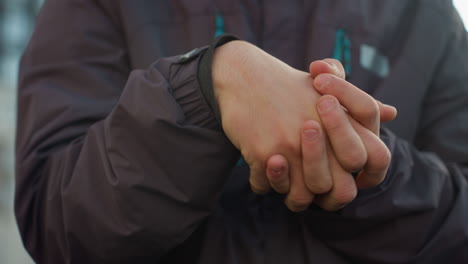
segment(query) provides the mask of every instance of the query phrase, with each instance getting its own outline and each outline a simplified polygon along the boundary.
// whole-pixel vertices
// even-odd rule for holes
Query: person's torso
[[[437,64],[437,56],[426,56],[442,52],[421,44],[432,40],[429,27],[421,27],[431,16],[431,5],[424,6],[418,1],[411,0],[393,1],[316,1],[282,0],[267,1],[259,0],[141,1],[121,1],[113,17],[120,22],[127,43],[129,61],[133,69],[146,68],[158,58],[183,54],[194,48],[208,45],[219,31],[233,34],[256,45],[295,68],[306,71],[311,61],[331,57],[341,60],[349,73],[348,80],[381,101],[397,106],[402,117],[386,125],[402,138],[412,141],[417,134],[419,114],[417,105],[422,105],[425,93],[430,84],[432,74]],[[288,211],[282,202],[282,197],[278,195],[257,196],[251,192],[248,183],[248,167],[244,164],[235,168],[223,193],[217,211],[185,243],[172,251],[161,263],[348,263],[314,236],[314,219],[307,213],[294,214]]]

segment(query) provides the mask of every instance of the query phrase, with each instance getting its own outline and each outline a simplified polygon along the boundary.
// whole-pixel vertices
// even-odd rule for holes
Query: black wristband
[[[214,90],[212,76],[212,65],[214,53],[215,49],[220,46],[234,40],[240,40],[236,36],[228,34],[223,34],[214,39],[214,40],[204,54],[202,54],[202,58],[200,60],[198,72],[198,78],[201,89],[203,96],[214,114],[216,119],[222,128],[221,114],[214,94]]]

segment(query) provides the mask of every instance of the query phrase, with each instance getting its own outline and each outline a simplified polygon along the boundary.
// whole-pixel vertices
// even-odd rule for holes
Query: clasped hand
[[[310,73],[298,71],[247,42],[233,41],[222,46],[216,50],[213,63],[213,82],[216,96],[220,109],[223,129],[226,135],[239,150],[250,167],[250,183],[253,190],[261,194],[266,193],[273,189],[277,192],[286,194],[285,204],[292,211],[303,211],[313,202],[325,210],[337,210],[354,200],[359,189],[374,187],[383,181],[389,167],[391,156],[387,147],[379,138],[380,122],[394,119],[396,115],[395,108],[383,104],[343,79],[345,75],[342,65],[338,61],[330,59],[310,63]],[[355,179],[351,173],[359,171],[358,175]]]

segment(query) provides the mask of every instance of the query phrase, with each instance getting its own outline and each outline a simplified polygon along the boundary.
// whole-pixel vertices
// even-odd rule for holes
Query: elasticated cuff
[[[229,42],[235,40],[240,40],[236,36],[227,34],[223,34],[218,37],[214,40],[206,51],[201,55],[202,57],[200,61],[198,73],[198,78],[201,90],[202,93],[206,101],[220,126],[222,124],[220,112],[214,93],[214,90],[212,76],[212,64],[213,60],[214,52],[216,48]]]

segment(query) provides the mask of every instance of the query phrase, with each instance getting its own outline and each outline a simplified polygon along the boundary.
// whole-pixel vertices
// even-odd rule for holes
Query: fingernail
[[[318,106],[318,110],[322,113],[324,113],[328,112],[334,108],[335,107],[335,103],[334,100],[330,99],[325,99],[320,102]]]
[[[330,83],[331,77],[327,74],[320,74],[315,78],[315,82],[314,83],[316,87],[316,89],[321,90],[325,88]]]
[[[282,168],[280,167],[278,168],[272,168],[272,171],[276,173],[280,173],[282,170]]]
[[[270,169],[273,174],[278,175],[282,174],[282,173],[284,169],[283,167],[275,167],[277,168],[272,168]]]
[[[314,129],[307,129],[309,130],[304,130],[303,132],[304,136],[306,139],[311,141],[316,139],[317,138],[319,134],[318,130]]]

